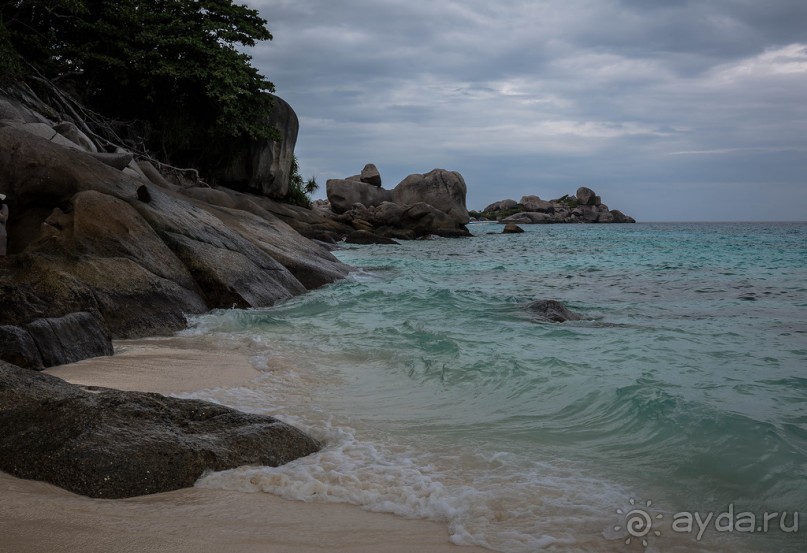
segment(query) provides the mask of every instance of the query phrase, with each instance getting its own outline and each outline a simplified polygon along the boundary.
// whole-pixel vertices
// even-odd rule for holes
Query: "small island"
[[[519,202],[511,199],[507,199],[492,203],[480,211],[470,211],[469,215],[476,221],[496,221],[506,224],[559,224],[582,223],[636,223],[635,219],[618,210],[612,210],[602,203],[601,197],[588,187],[580,187],[573,196],[566,194],[555,200],[543,200],[536,195],[523,196]]]

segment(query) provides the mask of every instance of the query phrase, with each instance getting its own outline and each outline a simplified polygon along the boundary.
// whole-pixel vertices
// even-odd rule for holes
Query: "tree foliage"
[[[256,10],[224,0],[17,0],[0,4],[0,53],[3,46],[3,32],[16,53],[40,72],[77,92],[89,107],[119,120],[144,122],[149,129],[147,145],[170,161],[212,168],[230,158],[232,145],[240,138],[275,138],[275,131],[264,122],[272,107],[273,85],[251,65],[251,58],[239,49],[272,38],[265,21]]]
[[[305,182],[299,171],[299,163],[295,154],[292,159],[288,191],[287,195],[284,199],[285,202],[307,208],[311,208],[311,200],[310,196],[320,188],[314,176]]]

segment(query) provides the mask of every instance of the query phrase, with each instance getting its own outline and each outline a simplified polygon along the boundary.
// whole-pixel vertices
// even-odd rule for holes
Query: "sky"
[[[291,104],[301,121],[296,151],[304,178],[317,177],[323,198],[326,180],[358,174],[366,163],[376,163],[386,188],[392,188],[409,174],[440,168],[461,172],[468,187],[467,208],[480,209],[497,200],[533,195],[552,200],[585,185],[597,192],[611,209],[618,209],[640,221],[807,221],[807,0],[245,0],[266,18],[274,38],[250,50],[254,64],[276,87],[276,93]]]

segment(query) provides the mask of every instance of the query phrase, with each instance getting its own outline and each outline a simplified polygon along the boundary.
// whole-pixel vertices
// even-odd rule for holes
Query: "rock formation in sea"
[[[568,309],[565,305],[558,301],[554,300],[538,300],[526,305],[527,309],[534,318],[540,321],[547,322],[558,322],[575,321],[583,319],[580,315]]]
[[[6,194],[11,214],[8,225],[10,255],[0,259],[0,357],[25,367],[40,368],[111,352],[110,339],[171,333],[186,326],[186,316],[216,308],[267,306],[344,277],[349,270],[324,247],[302,236],[283,220],[301,213],[265,197],[252,196],[226,188],[211,188],[196,180],[162,175],[149,161],[135,161],[130,151],[103,152],[94,141],[74,125],[49,119],[10,98],[0,98],[0,193]]]
[[[320,444],[299,430],[270,417],[239,412],[223,406],[202,401],[166,397],[158,394],[93,388],[89,390],[49,375],[17,367],[0,361],[0,470],[21,478],[45,481],[79,494],[97,498],[122,498],[168,491],[191,486],[206,470],[225,470],[244,465],[277,466],[318,451]]]
[[[603,204],[600,197],[592,189],[585,187],[580,187],[574,196],[565,195],[555,200],[543,200],[535,195],[523,196],[519,202],[510,199],[497,202],[489,205],[481,212],[472,212],[472,215],[484,220],[497,220],[502,223],[527,224],[582,223],[635,223],[634,219],[617,210],[610,210],[607,205]]]
[[[522,228],[517,225],[513,223],[506,223],[502,231],[502,234],[518,234],[526,232]]]
[[[343,179],[331,179],[327,181],[328,205],[322,207],[337,215],[336,220],[358,230],[374,233],[384,237],[405,240],[431,235],[454,237],[471,235],[465,226],[470,220],[466,206],[467,187],[461,173],[437,168],[426,174],[410,174],[392,190],[382,188],[380,175],[374,164],[367,164],[361,174]]]

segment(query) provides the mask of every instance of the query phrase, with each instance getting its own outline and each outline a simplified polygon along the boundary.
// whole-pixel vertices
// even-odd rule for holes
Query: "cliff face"
[[[245,144],[240,156],[216,177],[219,183],[225,186],[239,190],[243,190],[273,198],[282,198],[287,195],[293,155],[299,129],[298,117],[290,105],[279,97],[273,95],[274,109],[266,124],[274,128],[279,134],[279,141],[251,141]]]
[[[148,162],[135,163],[130,153],[97,154],[55,130],[44,117],[39,120],[28,112],[22,118],[6,108],[8,119],[0,120],[0,193],[7,194],[11,215],[8,226],[11,256],[0,258],[0,294],[4,304],[0,312],[0,358],[34,369],[110,352],[109,339],[169,333],[185,326],[185,315],[217,308],[266,306],[346,276],[348,268],[319,245],[303,237],[266,208],[274,202],[226,189],[213,189],[185,181],[186,187],[166,181]],[[74,335],[74,339],[63,341],[57,337]]]

